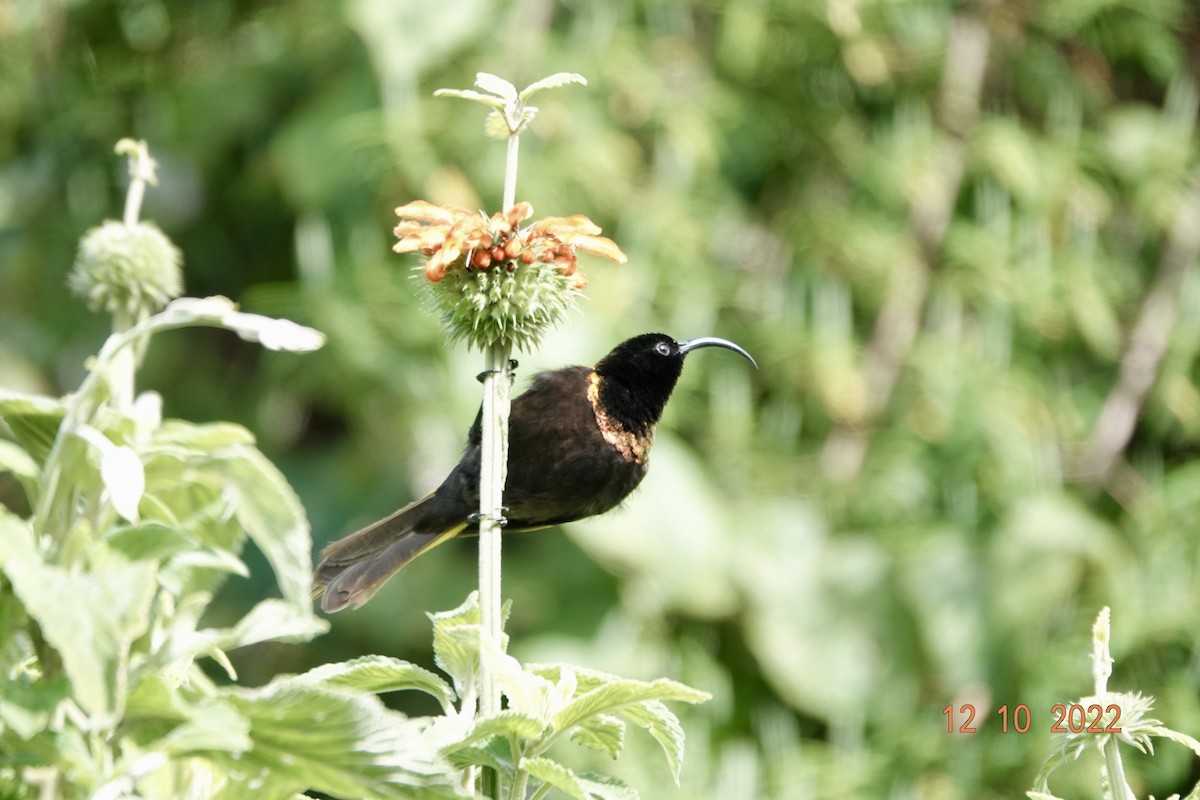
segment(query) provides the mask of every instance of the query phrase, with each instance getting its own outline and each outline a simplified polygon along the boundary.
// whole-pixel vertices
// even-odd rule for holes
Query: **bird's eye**
[[[660,342],[655,345],[655,352],[663,356],[669,356],[671,353],[671,348],[666,342]]]

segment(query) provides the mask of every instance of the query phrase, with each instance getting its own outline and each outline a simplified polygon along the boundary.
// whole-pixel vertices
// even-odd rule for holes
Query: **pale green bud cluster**
[[[155,311],[182,293],[181,252],[157,226],[143,221],[129,226],[121,222],[110,220],[89,231],[82,239],[69,281],[70,288],[88,303],[90,308],[136,318]]]

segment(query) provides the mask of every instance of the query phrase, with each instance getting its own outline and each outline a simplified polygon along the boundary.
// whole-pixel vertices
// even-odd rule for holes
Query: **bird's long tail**
[[[322,560],[316,569],[314,596],[324,595],[321,606],[325,612],[332,613],[349,606],[360,607],[396,572],[419,555],[462,531],[467,523],[435,523],[428,507],[435,495],[429,495],[397,511],[391,515],[327,546],[322,552]]]

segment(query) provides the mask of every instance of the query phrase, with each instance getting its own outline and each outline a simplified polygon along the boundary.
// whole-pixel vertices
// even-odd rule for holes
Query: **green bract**
[[[428,284],[430,301],[441,314],[452,340],[464,340],[481,349],[506,343],[516,348],[528,350],[537,345],[543,335],[562,319],[580,293],[574,276],[563,275],[555,264],[536,262],[532,264],[521,264],[511,271],[502,267],[483,270],[452,269],[440,282]]]

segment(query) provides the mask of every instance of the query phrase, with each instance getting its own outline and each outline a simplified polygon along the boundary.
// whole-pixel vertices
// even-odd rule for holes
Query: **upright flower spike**
[[[601,236],[601,229],[584,215],[544,218],[523,229],[519,226],[532,215],[532,206],[525,201],[490,217],[452,206],[436,206],[421,200],[395,209],[400,221],[395,227],[396,253],[421,252],[426,258],[423,267],[433,305],[441,312],[451,337],[484,349],[501,344],[529,350],[572,306],[588,279],[577,270],[577,251],[624,263],[627,257],[612,240]]]

